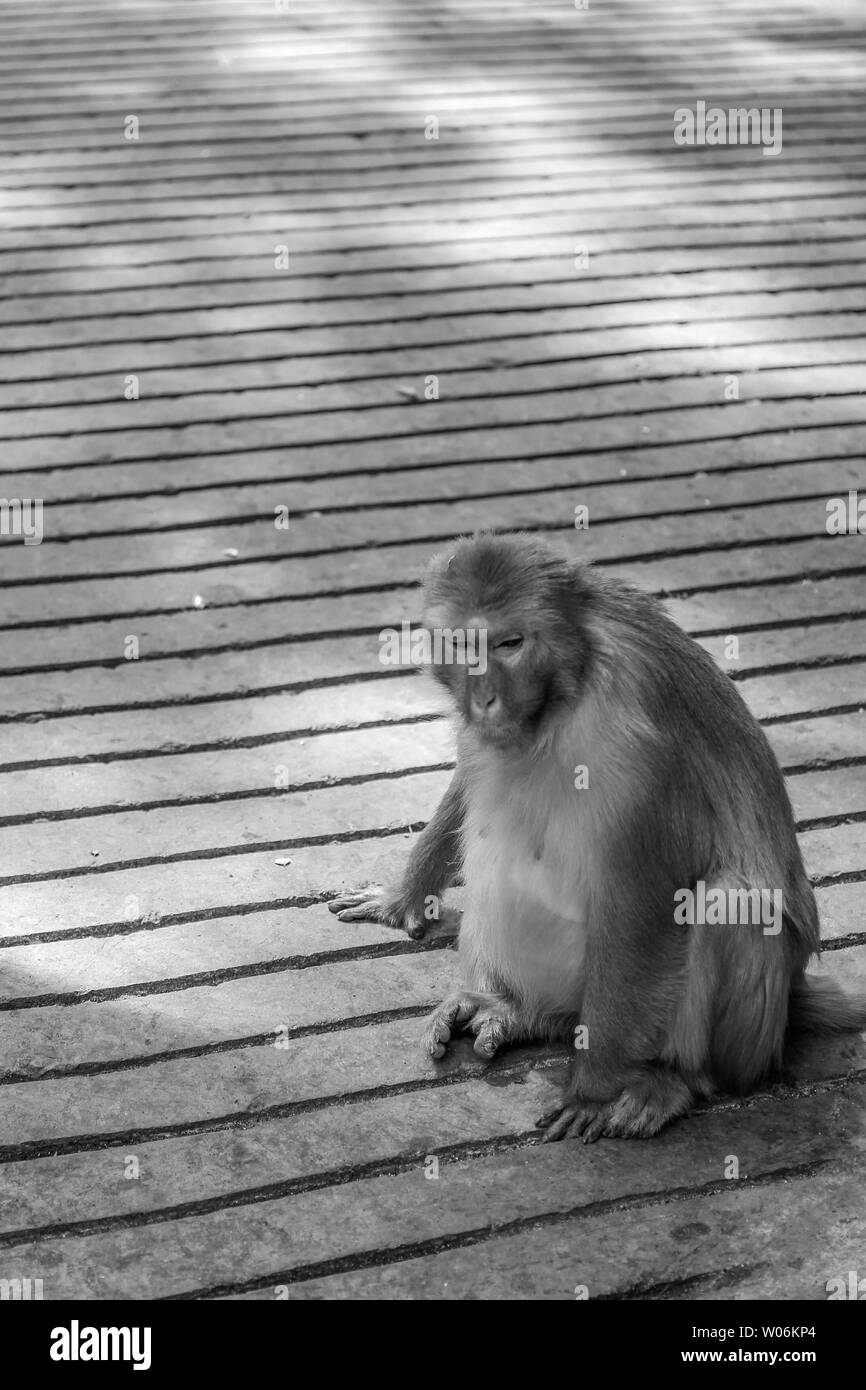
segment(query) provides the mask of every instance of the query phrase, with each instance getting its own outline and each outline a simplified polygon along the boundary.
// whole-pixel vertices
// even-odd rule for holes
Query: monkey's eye
[[[516,650],[523,644],[523,635],[517,634],[502,640],[495,644],[495,649],[501,649]]]

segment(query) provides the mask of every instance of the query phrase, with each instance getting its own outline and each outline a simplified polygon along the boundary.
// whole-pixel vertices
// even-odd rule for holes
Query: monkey
[[[444,658],[432,665],[432,675],[452,699],[458,721],[456,770],[439,808],[415,844],[398,887],[360,890],[328,903],[342,921],[375,919],[419,937],[425,932],[424,903],[463,876],[465,900],[457,947],[463,983],[429,1015],[423,1034],[423,1050],[435,1063],[459,1031],[475,1034],[475,1053],[488,1060],[504,1045],[536,1040],[573,1042],[569,1079],[557,1104],[537,1120],[545,1141],[560,1139],[570,1130],[588,1142],[607,1137],[648,1137],[718,1093],[745,1093],[780,1069],[791,1040],[804,1031],[831,1033],[866,1029],[866,1006],[805,971],[820,946],[817,904],[800,852],[784,777],[767,738],[728,676],[665,612],[660,600],[530,537],[481,532],[431,559],[423,586],[424,632],[478,629],[487,637],[484,669]],[[771,930],[750,921],[684,924],[675,904],[702,884],[706,894],[781,893],[781,922]]]

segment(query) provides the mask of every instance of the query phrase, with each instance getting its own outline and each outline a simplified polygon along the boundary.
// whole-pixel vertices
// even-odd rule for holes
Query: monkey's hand
[[[360,890],[339,896],[326,905],[342,922],[373,921],[398,930],[404,930],[410,938],[419,939],[425,935],[427,923],[423,915],[423,907],[417,908],[405,900],[400,893],[371,885]]]

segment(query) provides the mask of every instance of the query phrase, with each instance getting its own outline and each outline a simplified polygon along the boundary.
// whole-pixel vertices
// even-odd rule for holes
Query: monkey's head
[[[499,536],[483,533],[461,541],[432,559],[424,583],[424,626],[428,634],[434,677],[449,691],[466,725],[488,744],[527,750],[539,739],[559,704],[575,699],[585,658],[582,650],[579,612],[583,591],[580,566],[565,561],[550,548],[527,536]]]

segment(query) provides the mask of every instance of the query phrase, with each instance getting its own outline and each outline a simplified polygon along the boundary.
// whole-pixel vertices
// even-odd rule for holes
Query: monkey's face
[[[543,732],[546,714],[569,692],[573,700],[583,661],[574,609],[582,589],[577,570],[531,538],[481,535],[458,542],[452,551],[433,558],[424,585],[425,627],[431,639],[430,653],[434,677],[448,689],[466,725],[489,745],[531,749]]]
[[[432,632],[433,675],[448,690],[464,722],[485,742],[496,746],[526,749],[535,739],[553,690],[549,662],[538,634],[521,631],[511,623],[505,626],[474,614],[463,629],[449,629],[467,634],[463,645],[436,643],[437,628],[427,629]]]

